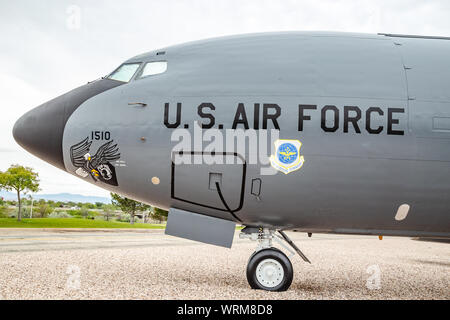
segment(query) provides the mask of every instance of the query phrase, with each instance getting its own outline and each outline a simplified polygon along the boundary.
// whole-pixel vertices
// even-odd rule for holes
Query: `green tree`
[[[41,218],[45,218],[49,216],[54,210],[54,208],[49,205],[50,204],[44,202],[43,204],[39,204],[37,208],[36,207],[37,214],[38,212]]]
[[[115,209],[115,206],[111,204],[102,204],[102,210],[104,218],[107,221],[109,221],[111,216]]]
[[[168,211],[155,207],[153,209],[152,218],[159,221],[159,222],[161,225],[162,221],[166,219],[168,215]]]
[[[31,168],[18,165],[12,165],[9,169],[4,172],[0,172],[0,189],[4,189],[10,191],[16,191],[17,195],[18,204],[19,208],[17,217],[18,221],[21,221],[22,206],[21,193],[32,192],[37,192],[39,189],[39,179],[38,174]]]
[[[96,207],[94,204],[90,203],[85,203],[81,206],[88,209],[95,209]]]
[[[112,204],[118,206],[124,212],[130,214],[130,223],[134,225],[134,218],[137,212],[141,212],[149,209],[150,207],[151,206],[145,204],[119,195],[114,193],[111,193],[112,201],[111,199]]]
[[[82,207],[79,211],[79,213],[82,217],[86,219],[89,215],[89,209],[85,207]]]
[[[101,202],[95,202],[95,204],[96,208],[101,209],[102,208],[104,204]]]
[[[6,205],[7,203],[2,199],[4,198],[0,197],[0,218],[6,217],[6,213],[7,209]]]

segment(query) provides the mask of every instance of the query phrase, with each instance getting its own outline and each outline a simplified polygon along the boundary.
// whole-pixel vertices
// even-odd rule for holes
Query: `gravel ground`
[[[287,292],[277,293],[266,292],[249,289],[245,275],[247,260],[255,248],[255,243],[235,238],[232,250],[166,236],[159,230],[131,231],[85,231],[0,229],[0,299],[450,299],[450,248],[448,243],[412,240],[408,238],[386,237],[380,242],[377,237],[314,234],[312,239],[301,233],[288,233],[313,263],[309,265],[297,256],[291,257],[295,272],[292,286]]]

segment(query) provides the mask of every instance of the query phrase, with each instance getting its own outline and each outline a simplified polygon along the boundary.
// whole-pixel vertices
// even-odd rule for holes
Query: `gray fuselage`
[[[177,208],[229,220],[235,219],[226,208],[212,181],[219,179],[225,201],[244,225],[321,232],[450,237],[450,41],[377,35],[305,32],[293,32],[235,36],[195,42],[154,51],[130,59],[127,63],[141,62],[167,61],[166,72],[122,83],[104,79],[87,87],[110,81],[105,90],[86,99],[63,115],[62,140],[54,142],[56,150],[61,145],[60,168],[113,192],[163,208]],[[268,148],[263,163],[250,161],[256,149],[250,144],[243,153],[238,150],[227,154],[239,163],[231,164],[174,164],[174,137],[187,133],[194,135],[196,122],[204,127],[203,134],[212,128],[224,136],[235,129],[239,136],[275,132],[283,139],[300,140],[304,164],[300,169],[286,174],[277,171],[263,175],[262,167],[270,169],[267,159],[273,152],[273,141],[259,138],[258,143]],[[86,150],[92,156],[111,140],[109,156],[100,166],[99,155],[79,170]],[[20,137],[20,128],[31,124],[20,119],[14,130],[15,139],[26,148],[44,158],[47,150],[37,151]],[[192,148],[183,153],[211,154],[204,149],[210,142],[192,143]],[[399,221],[395,219],[398,208],[406,203],[410,208],[405,219]],[[113,176],[116,181],[106,183]]]

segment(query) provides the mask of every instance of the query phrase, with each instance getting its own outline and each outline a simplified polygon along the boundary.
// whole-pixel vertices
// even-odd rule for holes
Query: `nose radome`
[[[42,159],[59,168],[64,169],[62,150],[62,137],[64,125],[64,107],[61,103],[61,97],[58,97],[26,113],[18,119],[13,128],[13,136],[17,143],[29,152]]]
[[[62,141],[65,126],[69,117],[83,102],[96,95],[125,83],[108,79],[102,79],[77,88],[62,95],[31,110],[18,119],[13,128],[13,136],[17,143],[31,153],[40,158],[61,169],[65,170],[63,158]]]

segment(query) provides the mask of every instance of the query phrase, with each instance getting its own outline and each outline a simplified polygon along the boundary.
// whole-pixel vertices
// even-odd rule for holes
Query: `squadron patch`
[[[95,182],[100,181],[104,183],[116,186],[118,185],[115,169],[111,162],[119,159],[120,157],[119,149],[116,144],[113,144],[113,140],[107,142],[99,147],[95,155],[91,156],[89,152],[92,142],[87,138],[82,141],[74,145],[70,149],[70,153],[72,164],[77,168],[75,172],[78,175],[84,178],[88,177],[90,175]]]
[[[300,150],[302,143],[298,140],[280,139],[274,142],[275,146],[276,153],[275,155],[271,155],[270,160],[272,167],[286,174],[297,170],[301,168],[304,162],[304,157],[300,154]]]

